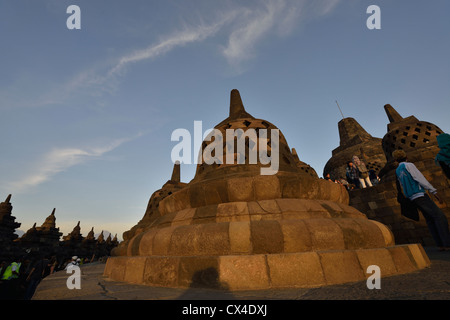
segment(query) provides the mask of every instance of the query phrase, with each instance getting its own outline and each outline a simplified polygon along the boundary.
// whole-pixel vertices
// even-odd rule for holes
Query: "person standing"
[[[399,162],[396,172],[396,176],[401,186],[404,195],[416,205],[422,213],[425,218],[427,225],[436,244],[442,252],[450,250],[450,232],[447,218],[444,214],[434,202],[425,192],[428,191],[441,203],[443,203],[436,190],[427,180],[414,164],[407,161],[407,156],[404,150],[395,150],[392,155],[395,161]]]
[[[372,187],[372,184],[370,180],[368,170],[364,162],[365,161],[360,160],[355,154],[352,159],[353,164],[355,165],[358,171],[358,176],[361,187],[362,188],[366,188],[366,184],[367,186],[368,187]]]
[[[450,179],[450,134],[445,133],[441,133],[437,138],[438,145],[440,149],[439,153],[436,156],[435,160],[437,164],[441,166],[442,170],[447,178]]]
[[[26,280],[27,280],[28,284],[24,298],[26,300],[30,300],[34,294],[37,287],[45,275],[45,271],[49,263],[49,260],[45,258],[42,258],[35,264],[33,268],[30,272]]]
[[[346,177],[349,184],[352,185],[351,188],[357,188],[359,187],[359,183],[358,172],[352,161],[348,161],[347,163],[346,172]]]

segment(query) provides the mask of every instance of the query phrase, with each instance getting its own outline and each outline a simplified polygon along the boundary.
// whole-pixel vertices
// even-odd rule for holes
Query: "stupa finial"
[[[172,174],[171,181],[178,182],[182,181],[181,180],[180,171],[180,162],[178,161],[176,161],[174,165]]]
[[[239,92],[236,88],[231,91],[230,98],[230,113],[229,118],[233,119],[244,118],[254,118],[249,114],[247,113],[245,109]]]
[[[386,104],[384,107],[386,113],[390,122],[390,123],[397,122],[398,122],[404,119],[403,118],[390,104]]]

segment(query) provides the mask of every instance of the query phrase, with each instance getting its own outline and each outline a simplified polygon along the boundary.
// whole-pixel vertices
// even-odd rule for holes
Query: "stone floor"
[[[424,247],[431,261],[431,267],[407,274],[381,278],[381,289],[367,289],[366,281],[354,283],[317,288],[297,289],[299,288],[249,291],[229,291],[194,288],[167,288],[136,285],[109,280],[102,275],[105,264],[98,263],[82,266],[81,289],[75,289],[69,290],[65,284],[69,276],[63,270],[47,277],[40,283],[32,300],[450,300],[450,251],[440,252],[434,247]]]

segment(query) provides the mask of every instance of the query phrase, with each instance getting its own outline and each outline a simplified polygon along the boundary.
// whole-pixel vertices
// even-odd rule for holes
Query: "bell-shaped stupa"
[[[352,160],[352,157],[356,155],[361,159],[365,161],[366,165],[369,170],[374,170],[377,175],[386,163],[386,159],[381,144],[382,139],[371,136],[354,118],[347,117],[338,122],[338,126],[340,141],[340,145],[332,151],[332,156],[325,165],[323,172],[324,176],[329,173],[332,179],[346,179],[346,172],[347,162]]]
[[[434,158],[439,151],[436,137],[444,132],[439,127],[432,123],[424,121],[419,121],[414,115],[404,118],[389,104],[385,104],[384,108],[390,122],[387,126],[387,132],[382,141],[382,147],[387,160],[385,167],[381,170],[380,175],[384,181],[395,181],[394,169],[396,168],[396,164],[392,156],[393,151],[400,149],[404,150],[408,156],[408,161],[415,163],[426,162],[423,167],[419,165],[419,169],[427,169],[435,167]]]
[[[348,193],[343,186],[324,180],[302,169],[283,135],[276,126],[265,120],[256,119],[245,110],[238,90],[232,90],[229,117],[218,124],[202,144],[200,154],[204,160],[198,164],[194,179],[178,190],[160,200],[155,218],[127,242],[126,248],[118,251],[119,255],[108,259],[104,275],[116,280],[156,286],[183,287],[199,286],[235,290],[295,287],[310,287],[366,280],[368,265],[378,265],[384,276],[413,271],[429,265],[428,259],[421,245],[395,246],[392,234],[384,224],[370,220],[363,214],[349,205]]]

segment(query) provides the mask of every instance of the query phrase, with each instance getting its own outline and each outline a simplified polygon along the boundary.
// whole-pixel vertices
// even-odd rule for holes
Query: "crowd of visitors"
[[[24,258],[20,257],[14,261],[9,262],[2,261],[0,265],[0,300],[30,300],[33,296],[37,287],[42,280],[49,275],[57,271],[66,269],[70,265],[80,265],[92,262],[93,258],[79,258],[75,256],[71,258],[58,260],[56,256],[50,257],[42,257],[31,259],[27,257]]]

